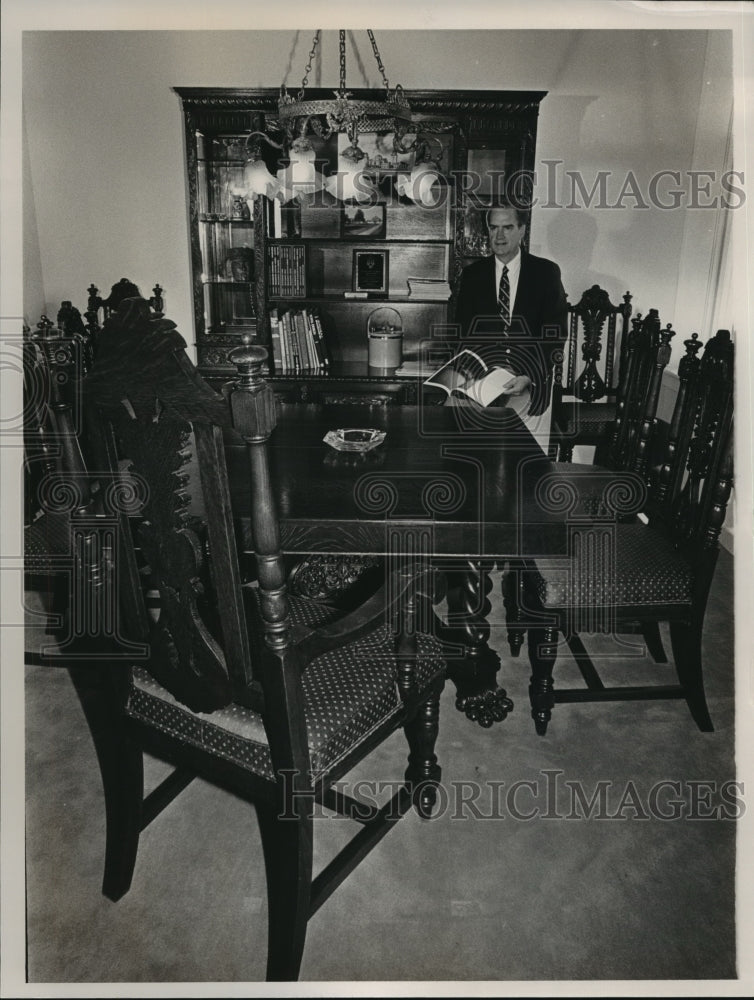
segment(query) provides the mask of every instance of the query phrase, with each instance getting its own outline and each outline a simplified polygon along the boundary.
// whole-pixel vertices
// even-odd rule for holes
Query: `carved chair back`
[[[125,624],[134,638],[149,638],[148,670],[165,688],[195,711],[211,711],[232,702],[260,708],[262,691],[256,677],[232,518],[222,433],[232,428],[233,392],[229,401],[203,383],[185,353],[185,342],[171,321],[155,317],[143,298],[125,300],[102,328],[96,365],[85,383],[86,406],[96,414],[97,448],[102,466],[114,477],[120,460],[127,459],[143,498],[135,539],[151,569],[151,584],[161,595],[158,621],[148,622],[142,597],[146,584],[127,566],[121,568],[121,587],[133,595],[132,607],[136,610]],[[252,478],[257,522],[255,537],[271,544],[265,574],[259,573],[262,602],[267,601],[278,617],[276,641],[279,657],[285,661],[288,630],[285,593],[267,593],[283,582],[282,558],[275,545],[277,531],[264,448],[273,426],[271,393],[258,378],[244,392],[255,403],[244,412],[238,426],[255,440],[248,446],[260,473]],[[125,544],[134,548],[127,517],[122,524]]]
[[[618,374],[622,361],[624,343],[631,311],[631,294],[626,292],[620,305],[612,305],[607,292],[595,284],[584,292],[577,305],[568,304],[569,322],[569,336],[567,342],[564,371],[562,362],[555,368],[555,383],[562,395],[572,395],[582,403],[588,404],[614,397],[618,383]],[[603,370],[604,374],[600,373],[600,363],[604,348],[605,353]],[[577,357],[581,348],[581,360]],[[580,360],[584,366],[579,370]]]
[[[63,301],[57,316],[58,327],[68,335],[80,335],[86,346],[84,361],[85,371],[89,370],[96,354],[99,336],[103,324],[117,309],[124,299],[134,297],[142,297],[138,287],[127,278],[122,278],[113,285],[107,299],[100,296],[98,288],[93,284],[89,285],[87,305],[83,320],[79,310],[68,300]],[[164,308],[163,289],[156,283],[148,302],[153,314],[158,319],[164,316]]]
[[[670,341],[676,335],[670,324],[661,330],[658,311],[651,308],[645,319],[639,314],[631,320],[631,329],[625,338],[616,402],[615,419],[608,454],[608,464],[613,468],[633,470],[646,479],[648,475],[649,458],[664,370],[670,359],[671,352]]]
[[[734,349],[729,330],[719,330],[707,343],[701,358],[697,357],[698,343],[696,336],[686,342],[687,353],[679,366],[679,390],[670,427],[665,459],[661,467],[655,493],[658,517],[668,526],[678,545],[703,559],[716,551],[733,482],[733,431]]]

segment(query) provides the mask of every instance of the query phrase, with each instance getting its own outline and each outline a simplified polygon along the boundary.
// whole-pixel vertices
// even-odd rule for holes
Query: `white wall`
[[[87,287],[92,280],[104,292],[120,277],[130,277],[146,293],[157,280],[166,288],[166,311],[190,341],[193,337],[181,114],[173,86],[279,86],[296,35],[290,31],[114,32],[26,32],[24,39],[24,112],[30,167],[25,188],[25,310],[34,323],[42,302],[53,315],[64,297],[84,308]],[[589,188],[600,170],[612,170],[607,199],[614,204],[627,169],[632,169],[643,192],[657,170],[719,169],[726,147],[731,96],[731,44],[728,32],[688,31],[379,31],[378,40],[390,81],[411,88],[540,89],[550,91],[541,108],[538,141],[539,201],[548,201],[542,161],[560,159],[558,196],[568,195],[561,184],[565,170],[580,170]],[[657,307],[664,322],[673,321],[686,290],[700,282],[707,289],[717,213],[634,209],[630,198],[623,209],[535,209],[531,250],[558,259],[571,300],[596,281],[616,299],[631,289],[636,311]],[[349,85],[379,85],[381,81],[364,32],[353,32],[359,58],[349,52]],[[311,74],[310,85],[337,85],[337,33],[324,32],[322,58]],[[308,30],[298,37],[287,84],[298,87],[311,39]],[[677,344],[703,321],[704,297],[698,323],[685,312]],[[720,107],[702,99],[711,90]],[[693,247],[687,232],[694,225]]]

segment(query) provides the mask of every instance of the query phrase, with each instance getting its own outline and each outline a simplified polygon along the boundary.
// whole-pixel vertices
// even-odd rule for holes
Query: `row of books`
[[[307,309],[286,311],[279,314],[277,309],[273,308],[270,312],[271,344],[273,360],[273,369],[276,374],[323,373],[329,369],[330,361],[325,342],[320,318],[316,312]]]
[[[271,244],[268,249],[268,294],[273,297],[306,297],[306,259],[305,246],[301,244],[284,245],[280,244]]]

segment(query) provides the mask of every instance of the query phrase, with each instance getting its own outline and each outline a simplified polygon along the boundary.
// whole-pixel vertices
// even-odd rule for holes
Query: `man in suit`
[[[486,219],[492,255],[467,266],[462,273],[456,309],[456,320],[461,326],[461,335],[471,341],[489,364],[505,367],[516,375],[508,392],[511,402],[523,417],[537,417],[548,409],[551,392],[553,353],[562,347],[567,335],[566,296],[562,285],[559,267],[552,261],[529,254],[521,246],[526,230],[526,211],[505,205],[488,210]]]

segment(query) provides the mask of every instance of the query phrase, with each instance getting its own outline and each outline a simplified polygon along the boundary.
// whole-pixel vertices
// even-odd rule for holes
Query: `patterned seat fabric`
[[[24,535],[24,553],[27,569],[37,569],[46,567],[46,561],[52,556],[66,556],[71,554],[71,516],[66,513],[46,513],[39,517],[30,525],[25,528]]]
[[[566,462],[552,462],[552,468],[560,479],[574,486],[578,497],[576,510],[571,513],[579,516],[586,515],[603,518],[611,515],[604,501],[605,489],[609,482],[617,477],[617,473],[602,465],[591,465],[583,467]]]
[[[560,433],[571,435],[578,432],[601,436],[605,434],[610,426],[614,422],[616,414],[616,407],[614,403],[605,403],[585,404],[575,403],[566,416],[556,417],[557,428]]]
[[[536,582],[539,597],[545,608],[690,604],[692,597],[692,572],[687,562],[664,536],[643,524],[619,525],[613,534],[614,546],[610,541],[610,533],[606,532],[595,545],[598,534],[591,528],[585,528],[579,550],[571,560],[549,566],[538,564],[539,575]]]
[[[294,596],[289,596],[289,605],[291,620],[294,625],[300,625],[309,628],[317,628],[329,624],[342,616],[343,612],[331,603]]]
[[[381,626],[367,636],[345,647],[323,654],[311,662],[302,678],[313,782],[401,705],[395,682],[397,666],[393,642],[387,626]],[[130,716],[269,779],[273,779],[273,769],[262,716],[251,710],[233,704],[209,714],[193,712],[175,699],[142,668],[135,668],[127,708]],[[433,637],[420,633],[418,659],[415,674],[420,689],[445,670],[441,644]]]

